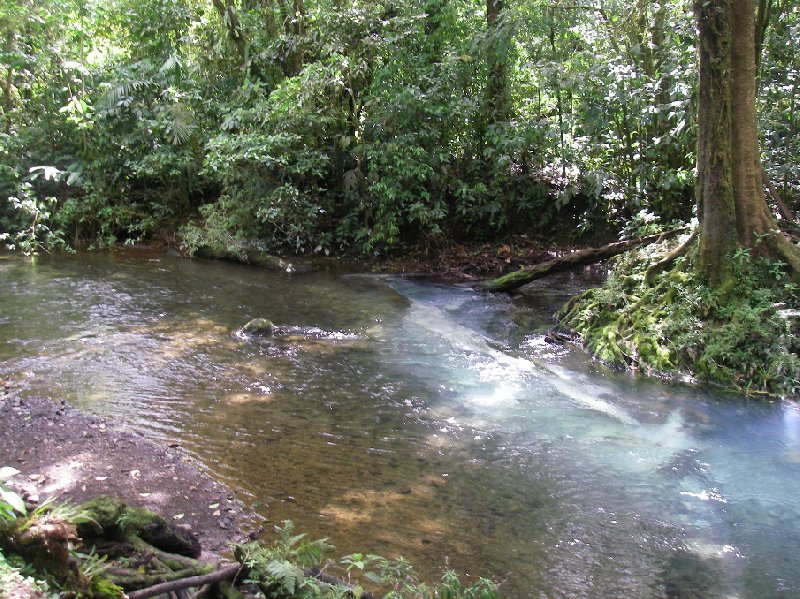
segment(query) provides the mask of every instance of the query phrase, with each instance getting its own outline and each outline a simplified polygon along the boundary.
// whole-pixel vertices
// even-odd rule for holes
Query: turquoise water
[[[541,282],[516,299],[481,294],[469,288],[383,277],[329,273],[291,275],[226,264],[189,261],[142,252],[41,259],[35,267],[14,257],[0,258],[0,378],[10,378],[20,393],[62,398],[160,442],[175,440],[273,522],[289,518],[312,536],[329,536],[342,554],[358,550],[408,558],[431,577],[446,564],[462,572],[502,579],[504,596],[513,597],[800,597],[800,413],[795,403],[752,403],[735,396],[644,381],[593,365],[581,352],[545,343],[543,334],[556,307],[585,283],[567,277]],[[256,341],[237,337],[232,332],[256,315],[266,317],[296,333],[282,340]],[[311,326],[331,335],[302,335]]]

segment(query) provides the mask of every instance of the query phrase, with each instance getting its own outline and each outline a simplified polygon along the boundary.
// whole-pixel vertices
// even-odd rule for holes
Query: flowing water
[[[182,260],[142,253],[40,259],[36,266],[15,257],[0,257],[0,378],[12,378],[23,393],[65,399],[84,410],[106,416],[158,442],[175,440],[273,522],[287,518],[314,537],[328,536],[341,554],[358,551],[408,557],[425,575],[434,575],[446,564],[461,572],[503,579],[506,597],[800,597],[800,408],[790,403],[759,404],[702,390],[646,382],[599,368],[579,352],[547,344],[543,336],[555,308],[580,286],[569,278],[550,280],[517,299],[485,295],[466,288],[392,278],[328,273],[286,275],[235,265]],[[290,333],[272,341],[248,339],[231,333],[257,315],[272,319]]]

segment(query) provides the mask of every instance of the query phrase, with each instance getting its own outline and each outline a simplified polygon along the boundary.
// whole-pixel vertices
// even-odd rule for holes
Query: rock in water
[[[262,318],[254,318],[244,325],[240,330],[243,333],[256,336],[271,336],[274,329],[274,323],[268,319]]]

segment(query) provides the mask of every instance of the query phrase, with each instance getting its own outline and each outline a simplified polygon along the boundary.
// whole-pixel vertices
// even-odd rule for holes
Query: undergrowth
[[[794,396],[800,391],[800,298],[798,287],[787,274],[786,266],[781,262],[751,257],[747,250],[741,249],[734,256],[735,285],[733,291],[723,294],[706,285],[694,267],[694,249],[676,260],[672,268],[647,282],[646,269],[671,248],[666,244],[655,244],[618,257],[605,284],[576,297],[563,308],[558,316],[561,325],[579,334],[588,350],[601,361],[657,374],[688,375],[697,380],[753,395]]]
[[[454,571],[446,570],[438,584],[429,585],[422,582],[410,563],[402,558],[390,559],[375,555],[353,554],[336,561],[325,556],[333,547],[324,539],[308,541],[303,534],[295,534],[292,521],[284,521],[281,526],[274,526],[280,538],[270,547],[255,543],[235,546],[234,553],[246,570],[246,582],[255,583],[266,598],[275,599],[310,598],[340,599],[367,596],[365,590],[356,579],[361,576],[381,590],[381,595],[387,599],[496,599],[500,596],[498,584],[483,577],[471,585],[464,585]],[[347,578],[348,584],[342,584],[340,580]]]

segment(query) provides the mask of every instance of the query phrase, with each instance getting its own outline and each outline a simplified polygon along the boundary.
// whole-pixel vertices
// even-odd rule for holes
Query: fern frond
[[[192,114],[181,104],[173,104],[167,110],[170,120],[167,126],[167,131],[170,141],[174,145],[178,145],[184,143],[189,140],[196,129],[195,125],[191,122],[192,118]]]
[[[278,585],[286,594],[290,596],[296,592],[300,581],[305,577],[303,570],[287,561],[279,561],[275,560],[267,564],[265,569],[268,575],[274,579],[274,583]]]
[[[182,69],[183,65],[179,58],[175,54],[171,54],[166,60],[159,69],[159,75],[165,75],[173,71],[179,71]]]

